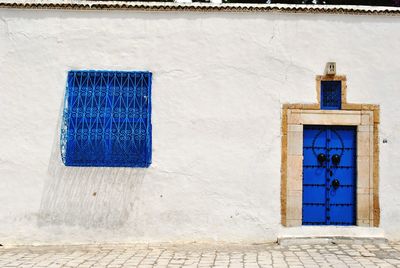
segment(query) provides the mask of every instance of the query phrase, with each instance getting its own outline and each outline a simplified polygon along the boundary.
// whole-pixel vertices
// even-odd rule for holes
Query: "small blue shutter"
[[[151,120],[151,82],[152,74],[148,72],[87,71],[69,71],[68,76],[65,103],[61,133],[61,155],[65,166],[93,166],[116,167],[148,167],[151,162],[151,135],[152,131]]]
[[[340,110],[341,108],[341,81],[321,81],[321,109],[326,110]]]

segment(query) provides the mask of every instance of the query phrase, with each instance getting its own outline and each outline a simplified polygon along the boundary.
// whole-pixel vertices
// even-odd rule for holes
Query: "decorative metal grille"
[[[61,156],[65,166],[94,166],[117,167],[148,167],[151,162],[151,135],[152,131],[151,120],[151,82],[152,74],[148,72],[87,71],[69,71],[68,76],[61,133]]]
[[[340,110],[341,108],[341,81],[321,81],[321,109],[330,110]]]

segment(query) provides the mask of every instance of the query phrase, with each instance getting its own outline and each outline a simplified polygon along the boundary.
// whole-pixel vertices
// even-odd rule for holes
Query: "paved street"
[[[297,245],[282,246],[275,244],[258,244],[254,245],[230,244],[207,245],[203,244],[182,244],[178,245],[166,244],[150,245],[144,244],[122,245],[59,246],[0,247],[0,267],[106,267],[110,268],[125,267],[353,267],[400,267],[400,243],[374,243],[362,244],[350,241],[350,243],[337,244]]]

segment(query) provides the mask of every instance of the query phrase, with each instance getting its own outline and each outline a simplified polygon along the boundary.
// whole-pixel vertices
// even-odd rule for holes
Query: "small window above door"
[[[341,88],[341,81],[321,81],[321,110],[340,110],[341,108],[342,91]]]

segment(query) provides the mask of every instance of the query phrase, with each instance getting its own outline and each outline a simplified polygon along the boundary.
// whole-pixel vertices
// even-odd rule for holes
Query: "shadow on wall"
[[[129,217],[130,212],[132,211],[137,200],[138,192],[142,183],[146,170],[142,169],[97,167],[96,168],[88,167],[66,167],[62,162],[60,154],[60,122],[61,114],[63,109],[59,109],[61,110],[54,141],[48,171],[48,177],[43,191],[38,220],[38,226],[53,225],[62,225],[79,226],[87,228],[115,228],[122,227]]]

